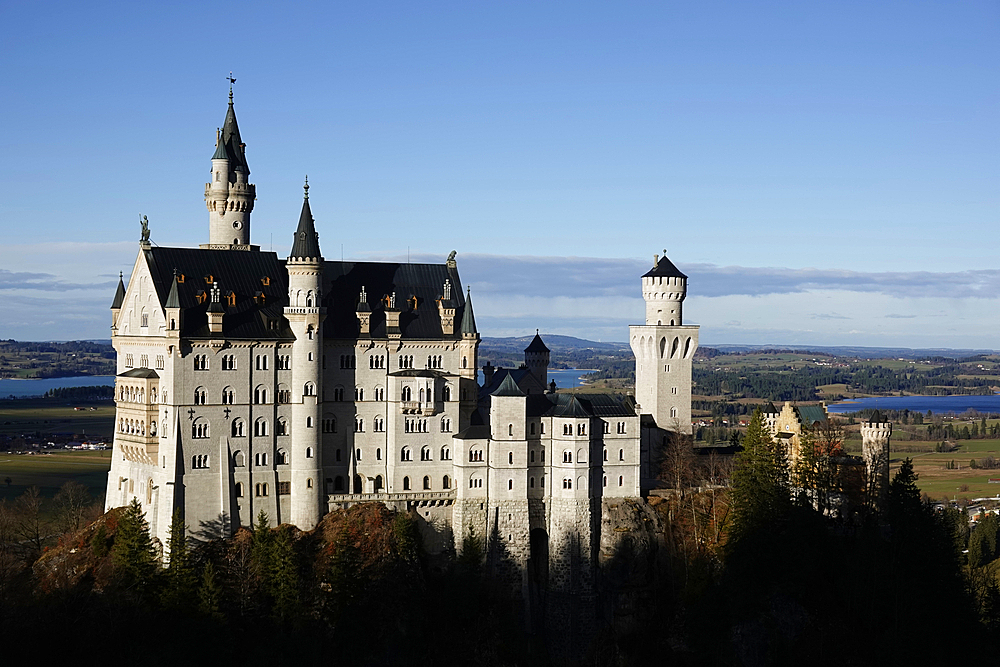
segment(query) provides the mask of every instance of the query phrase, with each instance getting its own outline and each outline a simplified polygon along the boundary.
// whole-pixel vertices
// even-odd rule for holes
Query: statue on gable
[[[148,224],[148,218],[144,215],[142,215],[140,220],[141,228],[141,242],[145,243],[149,243],[150,232]]]

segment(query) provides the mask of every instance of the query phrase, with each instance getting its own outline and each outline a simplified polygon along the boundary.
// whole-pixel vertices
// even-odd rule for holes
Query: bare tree
[[[14,510],[14,534],[19,539],[27,560],[32,563],[40,556],[42,549],[42,542],[45,537],[41,512],[42,498],[38,486],[31,486],[15,501]]]
[[[84,521],[87,511],[93,500],[87,487],[75,481],[70,480],[64,483],[53,499],[56,505],[59,528],[64,532],[78,531]]]

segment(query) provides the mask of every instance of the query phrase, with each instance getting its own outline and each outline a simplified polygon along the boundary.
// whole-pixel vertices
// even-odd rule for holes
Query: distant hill
[[[551,351],[581,351],[586,350],[616,352],[630,350],[629,344],[624,342],[597,342],[565,335],[549,334],[541,334],[543,341]],[[481,347],[487,347],[493,350],[508,352],[514,351],[521,352],[533,339],[534,335],[498,338],[488,337],[483,337]]]
[[[876,359],[887,358],[921,359],[931,357],[940,357],[958,359],[982,355],[995,354],[994,350],[978,349],[924,348],[920,349],[888,347],[842,346],[768,344],[742,345],[731,344],[713,344],[702,346],[713,348],[725,353],[742,352],[749,352],[774,349],[820,352],[837,356],[859,357]]]

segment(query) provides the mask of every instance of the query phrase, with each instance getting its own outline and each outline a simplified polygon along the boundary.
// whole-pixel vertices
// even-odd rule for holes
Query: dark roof
[[[775,407],[773,402],[769,402],[765,407],[763,411],[764,414],[778,414],[780,411]]]
[[[147,379],[154,378],[160,378],[154,370],[146,368],[135,368],[118,374],[118,377],[139,378],[143,378]]]
[[[177,273],[175,269],[173,278],[171,281],[171,287],[164,308],[180,308],[177,279]]]
[[[428,369],[405,369],[389,373],[389,375],[399,377],[429,377],[436,378],[455,377],[454,374]]]
[[[676,277],[685,279],[688,277],[680,271],[664,254],[653,268],[641,277]]]
[[[575,395],[570,395],[569,401],[565,403],[560,403],[553,412],[553,416],[562,417],[586,417],[591,416],[590,412],[582,405]]]
[[[876,408],[871,414],[866,422],[871,423],[884,423],[888,420],[884,420],[880,412]]]
[[[548,389],[540,383],[529,368],[523,366],[516,369],[496,368],[490,383],[481,387],[479,391],[480,400],[488,400],[488,398],[505,380],[509,376],[522,392],[528,395],[542,394]]]
[[[113,302],[111,306],[112,309],[119,309],[122,307],[125,295],[125,289],[122,276],[120,272],[120,278],[119,282]]]
[[[827,421],[827,414],[823,406],[811,405],[813,406],[799,406],[795,408],[804,425],[811,427],[814,423]]]
[[[634,399],[630,396],[607,394],[590,394],[580,393],[574,394],[558,393],[556,394],[532,394],[528,396],[526,412],[528,417],[586,417],[591,416],[604,418],[613,417],[632,417],[636,416]]]
[[[471,300],[471,294],[468,292],[466,302],[467,306],[463,312],[460,329],[462,334],[476,334],[477,332]]]
[[[230,169],[234,170],[239,168],[249,175],[249,168],[246,160],[244,146],[240,136],[232,99],[230,100],[219,143],[225,152],[225,156],[230,162]],[[221,154],[218,146],[213,159]]]
[[[509,396],[522,397],[526,395],[517,385],[510,374],[506,374],[503,381],[497,389],[491,393],[492,396]]]
[[[551,352],[544,343],[537,332],[535,336],[530,343],[524,350],[524,352]]]
[[[314,224],[308,197],[308,182],[305,187],[306,189],[297,229],[294,235],[294,239],[289,258],[321,258],[318,237]]]
[[[285,339],[294,338],[283,315],[283,308],[287,303],[287,274],[282,261],[272,252],[262,252],[155,247],[143,251],[152,276],[152,282],[163,307],[180,307],[182,312],[180,336],[198,338],[213,337],[208,328],[207,310],[209,306],[207,298],[198,304],[198,294],[203,293],[207,297],[212,285],[205,280],[208,276],[235,294],[235,306],[227,307],[221,336],[236,339]],[[174,284],[174,268],[183,276],[183,283]],[[262,277],[269,277],[269,285],[263,285]]]
[[[399,315],[399,329],[403,339],[461,339],[461,332],[444,335],[441,325],[441,319],[435,301],[440,297],[446,278],[456,287],[456,318],[463,316],[466,303],[462,296],[458,271],[443,264],[429,264],[377,262],[326,261],[324,265],[322,305],[327,308],[327,316],[323,326],[325,338],[357,339],[360,330],[356,310],[361,287],[365,288],[371,310],[369,326],[371,338],[386,338],[385,297],[395,292],[397,309],[401,311]]]

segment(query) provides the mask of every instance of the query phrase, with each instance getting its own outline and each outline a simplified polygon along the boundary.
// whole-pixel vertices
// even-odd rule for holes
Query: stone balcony
[[[401,401],[400,406],[401,413],[414,415],[431,416],[439,413],[443,411],[443,403],[437,402]]]

